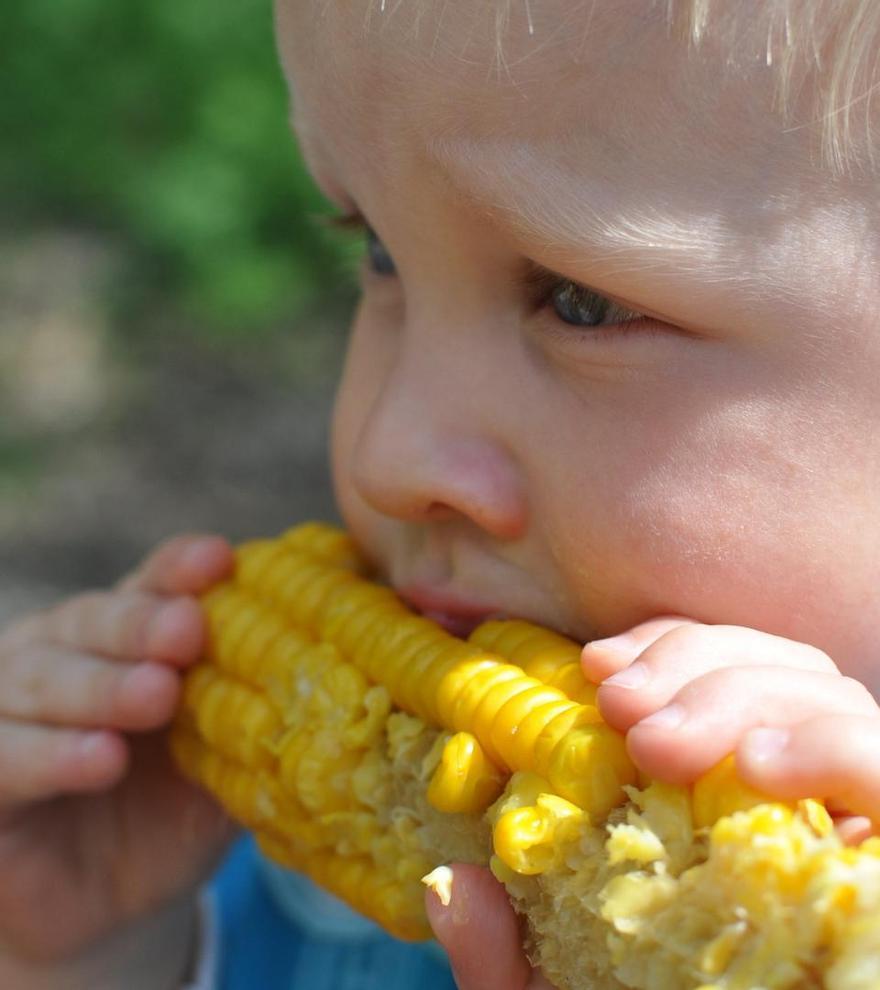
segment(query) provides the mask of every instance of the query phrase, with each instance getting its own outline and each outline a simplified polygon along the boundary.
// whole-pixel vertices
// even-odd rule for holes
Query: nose
[[[376,512],[410,522],[435,522],[464,518],[498,539],[514,539],[523,533],[528,515],[522,472],[510,445],[502,438],[499,423],[503,421],[490,390],[466,383],[469,376],[430,359],[429,355],[401,355],[388,373],[359,431],[352,457],[352,481],[358,493]]]

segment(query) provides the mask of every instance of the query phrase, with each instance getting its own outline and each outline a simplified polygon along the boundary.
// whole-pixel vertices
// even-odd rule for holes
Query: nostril
[[[438,501],[433,501],[428,504],[425,509],[423,514],[426,519],[430,521],[443,521],[452,518],[458,514],[454,508],[446,503]]]
[[[461,416],[451,417],[445,406],[441,417],[436,405],[413,393],[414,386],[410,382],[406,388],[387,388],[360,425],[349,451],[348,475],[358,496],[377,512],[389,517],[412,522],[444,522],[465,518],[498,538],[517,538],[524,530],[526,513],[523,477],[506,448],[480,431],[477,418],[459,409]]]

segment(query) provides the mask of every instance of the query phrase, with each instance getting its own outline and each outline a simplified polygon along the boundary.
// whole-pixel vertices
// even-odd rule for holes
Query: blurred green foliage
[[[156,0],[130,5],[98,0],[32,0],[7,6],[0,18],[0,60],[4,68],[4,90],[0,100],[0,211],[11,228],[59,222],[108,231],[136,258],[141,287],[215,330],[248,332],[292,317],[340,282],[346,248],[307,219],[310,214],[328,211],[304,171],[288,129],[286,92],[275,53],[270,0]]]

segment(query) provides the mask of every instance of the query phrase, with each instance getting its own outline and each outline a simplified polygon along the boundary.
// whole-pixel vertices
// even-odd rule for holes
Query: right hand
[[[217,537],[185,536],[166,542],[111,591],[84,593],[46,611],[25,618],[0,633],[0,945],[5,953],[29,960],[61,961],[157,910],[199,885],[234,835],[234,827],[214,801],[179,774],[169,757],[166,732],[179,698],[182,672],[198,658],[204,646],[204,619],[193,597],[231,572],[234,558],[227,542]]]
[[[457,863],[452,866],[453,874],[450,902],[446,907],[431,889],[425,892],[426,912],[436,938],[447,952],[458,990],[555,990],[539,970],[533,969],[523,948],[524,927],[516,915],[503,885],[495,879],[487,868]]]

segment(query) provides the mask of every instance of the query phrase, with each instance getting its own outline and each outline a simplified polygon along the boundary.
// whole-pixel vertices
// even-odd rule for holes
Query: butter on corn
[[[170,744],[181,768],[215,794],[232,815],[253,831],[267,855],[306,874],[402,939],[429,938],[421,879],[448,900],[453,880],[444,864],[456,861],[489,864],[525,918],[529,953],[560,990],[877,990],[880,986],[880,839],[844,849],[821,803],[780,804],[740,785],[727,759],[689,790],[651,782],[641,790],[621,737],[602,722],[595,705],[595,688],[582,679],[577,643],[524,621],[489,621],[463,641],[407,609],[391,590],[374,582],[346,533],[322,524],[305,524],[274,540],[254,541],[238,548],[236,576],[203,596],[211,634],[204,659],[188,675]]]

